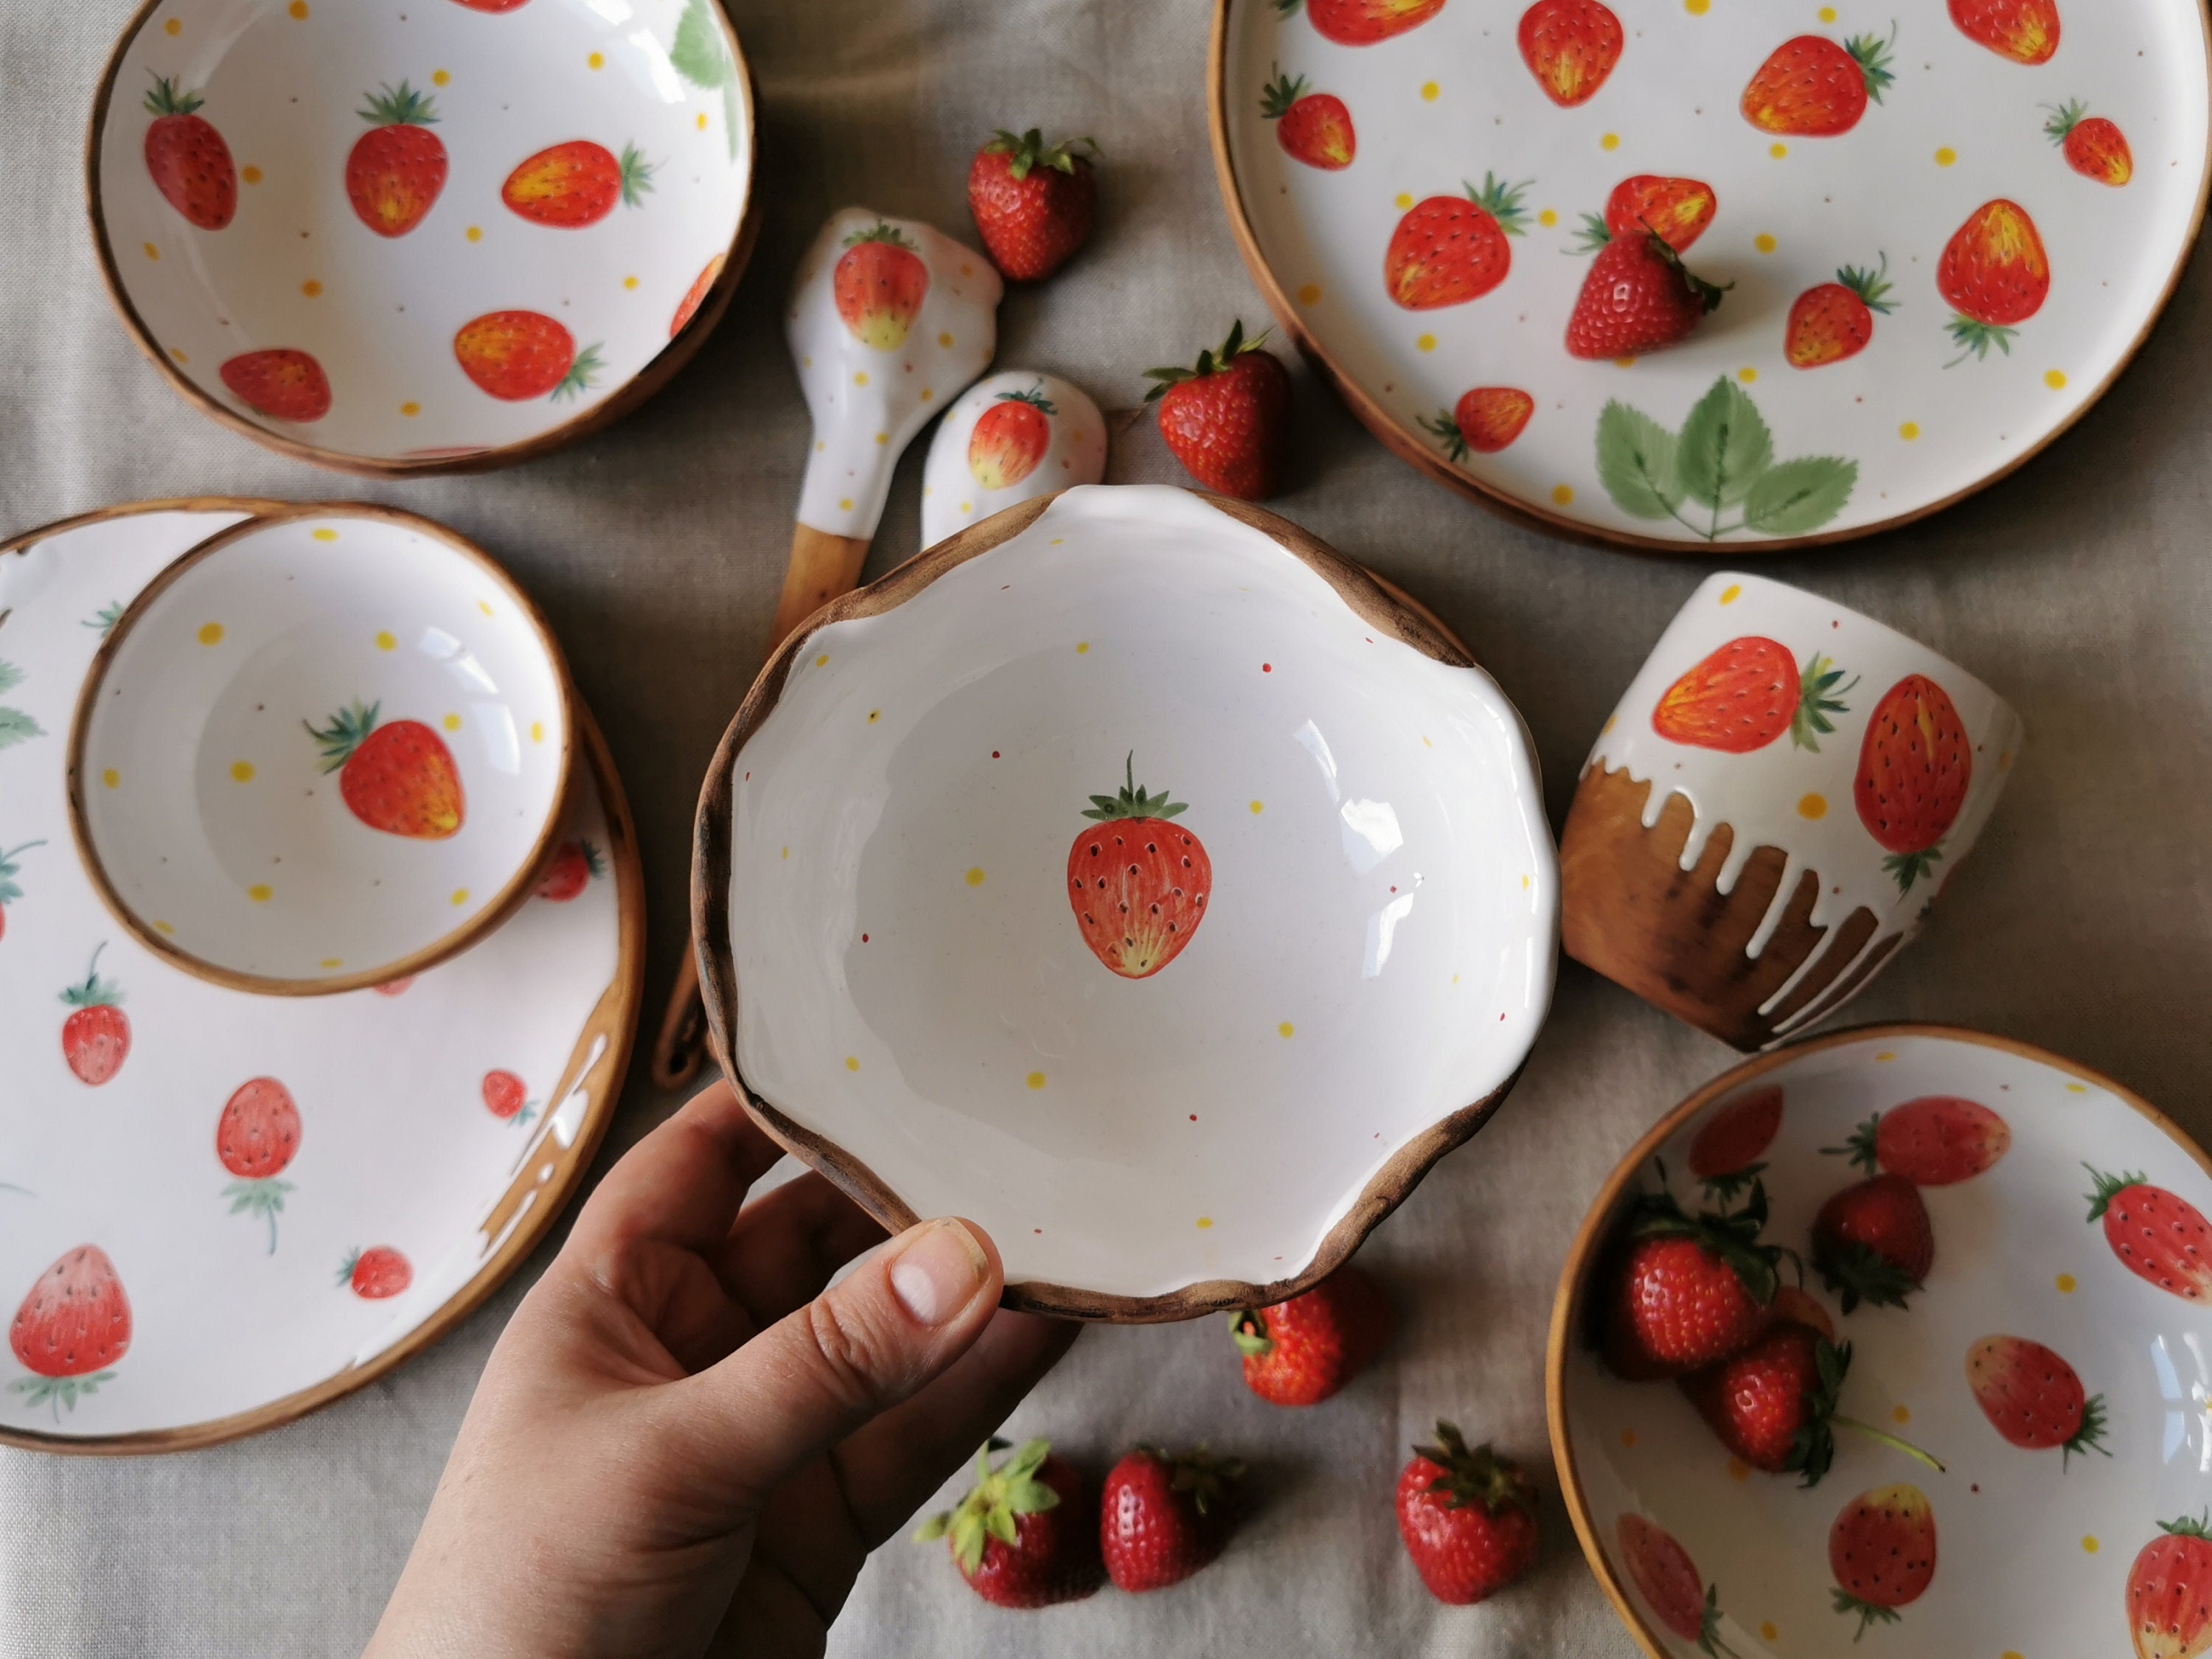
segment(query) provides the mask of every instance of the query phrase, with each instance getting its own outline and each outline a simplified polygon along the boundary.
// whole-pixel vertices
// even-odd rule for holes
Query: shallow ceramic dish
[[[132,336],[190,403],[272,447],[324,465],[367,473],[477,470],[533,456],[612,419],[664,384],[711,331],[739,276],[754,226],[752,91],[735,38],[714,0],[673,0],[641,9],[627,0],[426,0],[397,8],[332,0],[146,0],[111,54],[93,106],[87,179],[96,246],[111,292]]]
[[[421,970],[466,948],[522,903],[556,838],[571,769],[572,692],[557,645],[529,599],[488,556],[428,520],[379,507],[281,509],[214,536],[155,578],[112,623],[85,678],[70,738],[71,830],[95,885],[139,941],[173,963],[238,988],[296,994],[350,990]]]
[[[951,1212],[979,1219],[1000,1245],[1012,1304],[1090,1318],[1164,1319],[1278,1298],[1323,1275],[1503,1098],[1543,1019],[1553,977],[1557,870],[1525,728],[1494,684],[1433,627],[1310,536],[1260,510],[1170,488],[1091,487],[1008,510],[827,609],[771,659],[725,738],[702,793],[692,912],[715,1052],[773,1133],[894,1226]]]
[[[1784,14],[1701,1],[1644,9],[1582,0],[1488,4],[1474,0],[1218,0],[1212,70],[1216,167],[1234,230],[1272,309],[1384,444],[1432,477],[1523,518],[1577,534],[1659,550],[1802,544],[1864,534],[1929,513],[2010,471],[2083,414],[2133,354],[2170,293],[2201,222],[2207,179],[2207,20],[2201,3],[2057,0],[1902,9],[1851,3]],[[1570,356],[1565,339],[1589,264],[1579,228],[1603,215],[1626,227],[1680,206],[1668,232],[1697,275],[1733,288],[1685,344],[1619,362]],[[1636,178],[1681,186],[1666,193],[1613,208],[1614,191]]]
[[[617,778],[586,718],[579,732],[586,757],[556,854],[532,901],[473,951],[410,981],[341,996],[292,1000],[249,997],[175,970],[118,929],[70,852],[62,734],[105,623],[181,552],[268,503],[195,501],[120,507],[0,544],[0,1045],[11,1060],[0,1104],[0,1305],[10,1340],[0,1360],[0,1442],[51,1449],[125,1452],[204,1445],[280,1424],[381,1376],[449,1330],[522,1261],[574,1194],[614,1108],[635,1024],[642,968],[643,902],[635,841]],[[76,1289],[104,1316],[105,1346],[62,1364],[41,1342],[51,1285]]]
[[[2205,1315],[2212,1170],[2202,1152],[2142,1100],[2106,1079],[2022,1043],[1940,1026],[1885,1026],[1838,1033],[1758,1058],[1714,1080],[1668,1115],[1618,1166],[1576,1240],[1553,1310],[1547,1381],[1553,1440],[1565,1498],[1589,1561],[1628,1627],[1651,1656],[1732,1653],[1747,1659],[1871,1655],[2126,1654],[2173,1656],[2196,1650],[2138,1633],[2139,1585],[2166,1567],[2199,1582],[2212,1549],[2160,1530],[2212,1501],[2212,1322]],[[1847,1316],[1809,1270],[1807,1284],[1852,1352],[1840,1392],[1842,1413],[1917,1443],[1948,1466],[1941,1474],[1858,1433],[1838,1432],[1833,1467],[1814,1487],[1736,1463],[1674,1384],[1617,1381],[1583,1341],[1607,1237],[1633,1189],[1656,1189],[1660,1163],[1686,1206],[1707,1207],[1698,1182],[1758,1168],[1773,1208],[1765,1238],[1804,1251],[1815,1209],[1866,1173],[1833,1153],[1872,1119],[1875,1164],[1918,1185],[1936,1236],[1932,1270],[1901,1309],[1863,1304]],[[1838,1524],[1873,1528],[1875,1559],[1901,1564],[1869,1578],[1833,1551]],[[1866,1522],[1856,1500],[1886,1492],[1888,1522]]]

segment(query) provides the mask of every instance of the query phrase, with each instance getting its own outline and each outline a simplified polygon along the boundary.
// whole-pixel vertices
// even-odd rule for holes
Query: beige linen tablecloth
[[[1216,199],[1202,110],[1206,0],[733,0],[762,92],[764,226],[752,267],[721,330],[668,390],[607,433],[551,458],[485,477],[367,484],[275,458],[190,411],[139,358],[107,310],[83,222],[80,155],[95,74],[131,0],[0,0],[0,529],[12,531],[128,498],[216,492],[379,498],[440,518],[503,558],[549,611],[629,787],[647,856],[656,1015],[684,924],[688,842],[697,778],[757,666],[785,556],[807,428],[775,317],[795,257],[828,210],[853,201],[969,234],[963,181],[973,148],[1001,124],[1095,134],[1108,158],[1094,247],[1060,279],[1006,302],[1000,362],[1065,373],[1110,407],[1135,402],[1141,372],[1264,319]],[[1318,1411],[1279,1412],[1243,1390],[1223,1322],[1092,1331],[1012,1423],[1103,1467],[1132,1440],[1206,1441],[1251,1461],[1259,1510],[1224,1560],[1184,1589],[1024,1615],[984,1607],[935,1549],[895,1542],[871,1564],[830,1643],[838,1655],[1626,1655],[1633,1651],[1585,1569],[1552,1485],[1540,1398],[1542,1341],[1560,1258],[1590,1196],[1634,1134],[1732,1054],[1570,963],[1521,1086],[1488,1130],[1441,1166],[1362,1253],[1402,1310],[1403,1333],[1376,1370]],[[1761,567],[1903,626],[1985,677],[2016,703],[2031,737],[2007,799],[1934,925],[1851,1013],[1954,1021],[2051,1046],[2136,1087],[2199,1135],[2212,1133],[2212,686],[2202,641],[2211,628],[2212,281],[2198,258],[2141,361],[2079,428],[2008,482],[1924,524],[1873,542]],[[87,1461],[0,1451],[0,1659],[204,1659],[356,1653],[398,1573],[484,1357],[540,1259],[428,1355],[329,1411],[245,1443],[177,1457]],[[1500,679],[1535,732],[1556,824],[1591,738],[1664,623],[1708,568],[1567,545],[1505,524],[1393,461],[1310,378],[1300,378],[1298,488],[1274,506],[1430,602]],[[1420,1589],[1395,1535],[1390,1495],[1408,1443],[1442,1413],[1526,1459],[1547,1480],[1543,1561],[1527,1583],[1480,1609],[1442,1609]],[[919,445],[900,472],[870,571],[907,556],[918,541]],[[637,1064],[606,1156],[668,1111]],[[1117,477],[1176,476],[1147,428],[1117,458]]]

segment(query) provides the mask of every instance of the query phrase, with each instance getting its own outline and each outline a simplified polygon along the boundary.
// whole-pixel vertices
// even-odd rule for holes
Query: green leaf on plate
[[[1770,468],[1755,480],[1744,498],[1744,526],[1776,537],[1809,533],[1832,520],[1849,500],[1856,479],[1856,462],[1836,457],[1804,457],[1784,461]]]
[[[19,709],[0,705],[0,750],[27,739],[45,735],[44,730],[31,715]]]
[[[1596,429],[1596,466],[1601,483],[1618,507],[1633,517],[1653,520],[1672,517],[1681,499],[1676,483],[1676,440],[1671,433],[1641,411],[1617,401],[1609,401],[1601,412]]]
[[[1748,394],[1734,380],[1725,376],[1717,380],[1686,416],[1676,448],[1677,475],[1683,495],[1716,510],[1741,503],[1751,485],[1772,463],[1772,447],[1770,431]]]
[[[734,79],[734,70],[714,14],[713,0],[690,0],[680,19],[669,54],[671,64],[684,79],[702,88],[713,89]]]

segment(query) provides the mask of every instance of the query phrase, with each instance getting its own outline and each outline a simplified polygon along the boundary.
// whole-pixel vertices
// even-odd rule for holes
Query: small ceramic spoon
[[[922,544],[927,547],[1006,507],[1073,486],[1103,482],[1107,455],[1106,425],[1095,403],[1080,389],[1060,377],[1027,370],[1006,370],[976,383],[949,411],[933,440],[925,469],[921,511]]]

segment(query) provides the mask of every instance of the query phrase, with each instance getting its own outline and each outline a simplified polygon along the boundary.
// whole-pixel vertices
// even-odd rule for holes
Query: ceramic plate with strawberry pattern
[[[1854,537],[1936,509],[2023,462],[2087,410],[2142,342],[2178,275],[2203,215],[2208,164],[2206,12],[2191,0],[1955,0],[1911,8],[1865,0],[1753,7],[1729,0],[1218,0],[1212,92],[1217,167],[1240,245],[1277,314],[1387,446],[1441,480],[1562,530],[1649,547],[1768,546]]]
[[[618,784],[598,738],[536,896],[480,945],[409,981],[322,998],[254,998],[185,974],[137,945],[104,908],[70,846],[64,745],[78,687],[104,632],[137,592],[181,553],[266,504],[198,501],[120,508],[0,544],[0,1051],[9,1056],[0,1099],[0,1301],[9,1346],[0,1357],[0,1442],[62,1449],[162,1449],[220,1440],[285,1420],[371,1380],[428,1344],[489,1292],[549,1225],[576,1184],[614,1105],[635,1018],[643,915],[634,844]]]
[[[1616,1170],[1577,1241],[1553,1314],[1548,1383],[1554,1451],[1577,1533],[1616,1608],[1650,1655],[1804,1659],[1853,1655],[2120,1655],[2182,1659],[2212,1644],[2212,1164],[2171,1124],[2119,1085],[2023,1043],[1937,1026],[1888,1026],[1841,1032],[1764,1056],[1718,1078],[1666,1116]],[[1668,1369],[1727,1326],[1735,1354],[1678,1380],[1621,1380]],[[1755,1300],[1767,1267],[1777,1287],[1765,1310]]]
[[[697,345],[733,288],[744,250],[753,157],[750,90],[736,40],[715,1],[544,0],[147,0],[112,56],[94,110],[88,167],[95,238],[112,290],[139,343],[192,402],[276,447],[333,465],[388,471],[495,465],[577,434],[647,395]]]

